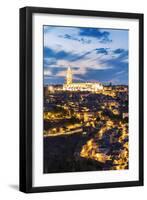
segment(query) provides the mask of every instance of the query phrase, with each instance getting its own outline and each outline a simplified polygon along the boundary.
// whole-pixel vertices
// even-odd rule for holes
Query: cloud
[[[125,68],[128,68],[128,62],[126,58],[127,57],[112,57],[114,58],[103,60],[102,59],[102,63],[108,66],[112,67],[116,69],[120,69],[121,70]]]
[[[79,55],[76,55],[78,56],[74,58],[70,61],[75,61],[83,59],[92,53],[93,49],[92,51],[88,51]]]
[[[68,66],[71,66],[72,68],[73,73],[77,79],[77,75],[82,75],[83,77],[79,77],[84,80],[84,77],[90,70],[101,70],[105,71],[112,69],[114,74],[118,72],[118,75],[122,73],[119,72],[123,70],[123,69],[128,67],[127,57],[126,50],[122,49],[120,53],[118,53],[117,49],[113,50],[109,48],[99,48],[93,49],[90,51],[86,51],[85,53],[81,53],[81,55],[77,54],[74,54],[71,52],[58,51],[58,52],[51,49],[47,48],[47,52],[48,58],[45,58],[46,62],[46,66],[44,63],[44,67],[46,67],[50,68],[50,73],[52,73],[52,76],[63,77],[65,77],[66,71]],[[94,75],[95,74],[91,75],[94,76]]]
[[[124,49],[117,49],[113,51],[114,55],[116,56],[118,61],[127,62],[128,62],[128,50]]]
[[[43,61],[44,67],[51,66],[57,65],[56,64],[56,59],[53,57],[44,57]]]
[[[45,77],[52,76],[52,73],[49,69],[45,68],[44,69],[44,75]]]
[[[96,54],[103,54],[108,55],[108,48],[97,48],[94,50],[98,53]]]
[[[44,76],[46,81],[51,82],[62,83],[64,82],[67,68],[70,65],[72,68],[74,80],[84,81],[97,80],[103,81],[116,80],[116,79],[127,82],[128,66],[128,49],[126,35],[125,40],[121,41],[121,37],[122,38],[125,31],[105,29],[91,28],[65,27],[56,27],[48,26],[44,30],[44,58],[43,62],[44,70]]]
[[[47,61],[47,58],[50,59],[50,63],[51,62],[55,63],[57,61],[55,60],[61,59],[65,59],[71,61],[79,56],[80,55],[71,52],[67,52],[63,50],[58,50],[60,51],[54,50],[48,47],[44,47],[44,57],[46,60]],[[49,59],[48,61],[49,63]]]
[[[117,76],[119,76],[124,74],[125,73],[127,72],[124,70],[120,71],[119,71],[114,74]]]
[[[44,25],[43,28],[43,30],[45,34],[52,31],[55,27],[54,26],[50,26]]]
[[[80,28],[79,35],[82,36],[94,38],[98,40],[100,41],[98,42],[105,43],[112,42],[112,40],[110,38],[110,33],[107,31],[103,31],[97,28]]]
[[[121,54],[125,52],[125,50],[123,49],[117,48],[119,49],[115,49],[113,52],[116,54]]]
[[[59,49],[59,51],[51,49],[52,48],[44,47],[44,64],[47,65],[53,65],[57,64],[57,60],[64,60],[72,62],[84,59],[86,59],[88,55],[90,55],[94,50],[83,52],[85,53],[79,53],[67,52],[63,50],[60,51]]]
[[[91,40],[89,39],[85,39],[81,37],[71,35],[67,34],[63,35],[64,36],[60,35],[59,36],[59,37],[70,40],[72,40],[80,42],[83,44],[90,44],[91,42]]]
[[[63,51],[59,51],[57,52],[50,48],[46,47],[44,47],[44,57],[48,57],[51,58],[55,57],[59,59],[62,58],[64,58],[70,54],[68,53],[66,53],[66,52],[62,50]]]

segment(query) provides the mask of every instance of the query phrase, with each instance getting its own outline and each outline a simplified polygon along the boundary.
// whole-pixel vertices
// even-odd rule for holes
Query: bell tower
[[[66,79],[66,84],[69,85],[67,84],[72,84],[72,71],[70,65],[67,70]]]

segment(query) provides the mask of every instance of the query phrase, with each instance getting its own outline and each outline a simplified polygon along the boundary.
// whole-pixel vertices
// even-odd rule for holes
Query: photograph
[[[107,27],[103,28],[99,27],[86,27],[64,26],[50,25],[46,24],[42,26],[43,42],[43,95],[43,131],[42,135],[43,139],[43,173],[56,173],[117,170],[129,170],[129,103],[128,105],[129,93],[129,33],[129,29],[115,29]]]
[[[140,186],[144,185],[144,171],[143,164],[144,150],[143,125],[144,121],[143,114],[143,59],[144,53],[143,48],[144,40],[143,35],[144,15],[140,13],[114,12],[90,10],[68,9],[36,7],[26,7],[20,9],[20,191],[28,193],[93,189]]]

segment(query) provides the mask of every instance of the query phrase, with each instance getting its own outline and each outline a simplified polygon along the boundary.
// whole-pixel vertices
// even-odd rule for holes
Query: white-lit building
[[[70,67],[68,67],[66,77],[66,82],[67,83],[63,84],[63,90],[66,91],[88,91],[95,92],[101,90],[103,90],[103,85],[101,83],[97,82],[73,82],[72,79],[72,71]]]

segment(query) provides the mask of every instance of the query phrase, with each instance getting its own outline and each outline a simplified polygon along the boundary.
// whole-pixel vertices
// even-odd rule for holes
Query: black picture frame
[[[20,72],[20,185],[19,187],[20,191],[28,193],[41,192],[48,192],[70,190],[78,190],[89,189],[108,188],[123,187],[138,186],[142,186],[143,184],[143,129],[143,52],[143,46],[144,42],[143,37],[143,14],[133,13],[108,12],[102,11],[80,10],[65,9],[53,8],[31,7],[25,7],[20,9]],[[67,15],[104,17],[134,19],[139,19],[139,114],[138,118],[139,122],[139,180],[135,181],[119,182],[115,182],[87,184],[73,185],[56,186],[36,187],[32,187],[32,176],[33,172],[32,165],[32,107],[32,74],[33,76],[32,64],[32,15],[35,13],[45,13]]]

